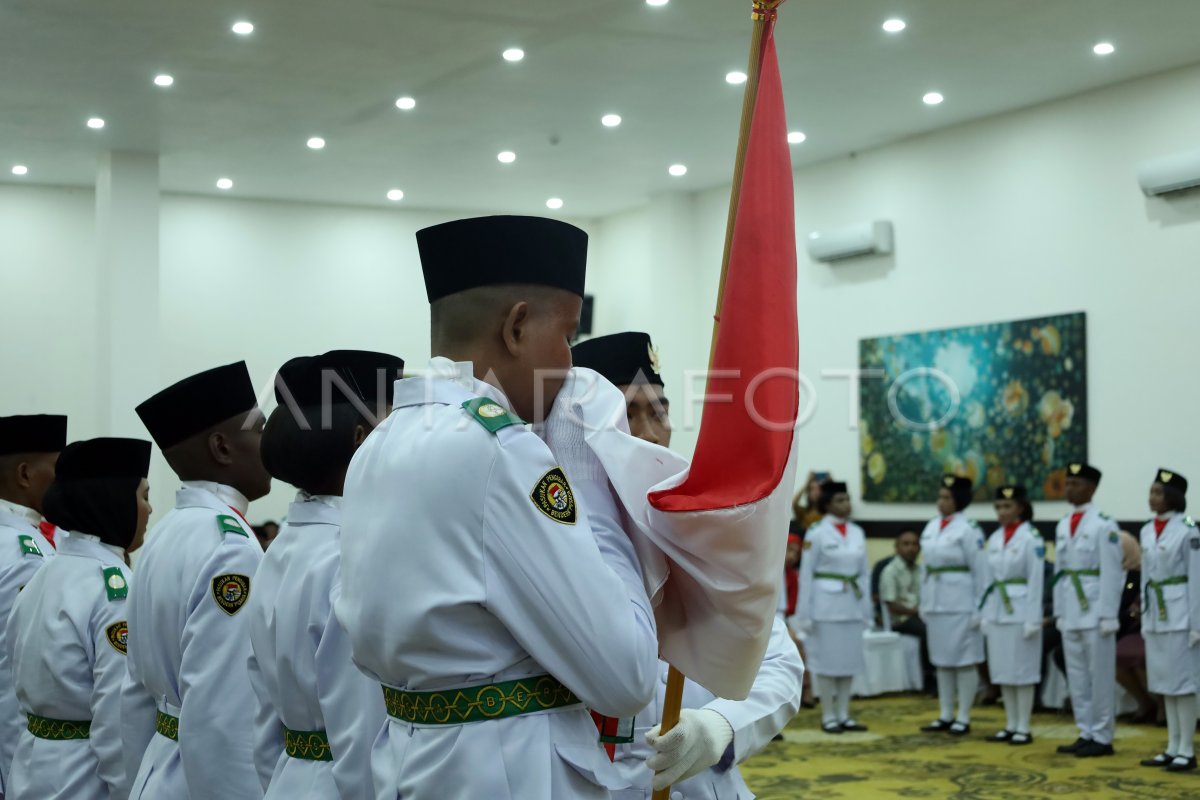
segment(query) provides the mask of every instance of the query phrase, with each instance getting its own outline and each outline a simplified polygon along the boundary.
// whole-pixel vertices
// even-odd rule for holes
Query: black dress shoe
[[[1178,755],[1173,761],[1164,768],[1169,772],[1181,772],[1195,770],[1197,767],[1197,761],[1196,757],[1186,758]]]
[[[1115,750],[1111,744],[1101,744],[1094,741],[1090,741],[1075,752],[1075,757],[1080,758],[1089,758],[1115,755]]]
[[[834,722],[830,722],[822,724],[822,732],[829,734],[836,734],[840,735],[844,732],[840,723]]]
[[[968,724],[960,723],[956,721],[951,726],[947,732],[953,736],[966,736],[970,731],[970,725]]]
[[[1017,746],[1031,745],[1034,740],[1032,734],[1028,733],[1014,733],[1009,742],[1010,745]]]
[[[1075,754],[1082,746],[1093,743],[1091,740],[1080,737],[1073,743],[1069,745],[1062,745],[1057,747],[1057,752],[1061,754]]]
[[[1013,734],[1013,732],[1006,729],[998,732],[984,739],[985,742],[998,743],[1005,743],[1010,741]]]
[[[939,719],[930,724],[920,728],[920,732],[935,732],[939,733],[948,731],[953,723],[953,720],[945,720]]]
[[[1142,767],[1157,767],[1159,768],[1168,766],[1174,760],[1175,756],[1166,753],[1162,753],[1152,758],[1144,759],[1139,762]]]
[[[842,730],[848,732],[864,732],[868,730],[868,726],[862,725],[853,720],[848,720],[841,723]]]

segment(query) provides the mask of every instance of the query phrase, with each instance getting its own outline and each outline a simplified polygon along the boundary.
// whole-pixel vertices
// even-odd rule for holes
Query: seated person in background
[[[895,541],[895,556],[890,559],[880,575],[879,594],[881,605],[885,604],[891,619],[891,630],[920,639],[922,668],[926,686],[931,686],[933,682],[933,671],[928,657],[925,622],[918,616],[920,588],[920,570],[916,563],[920,552],[920,539],[917,531],[910,530],[899,533]]]

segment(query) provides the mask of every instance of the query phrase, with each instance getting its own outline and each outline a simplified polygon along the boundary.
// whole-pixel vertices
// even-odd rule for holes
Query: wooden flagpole
[[[710,349],[709,370],[712,368],[721,315],[733,238],[741,192],[746,154],[759,86],[762,47],[769,22],[773,24],[775,11],[785,0],[753,0],[752,20],[753,24],[747,79],[745,87],[726,231]],[[670,665],[663,709],[660,719],[660,731],[665,734],[679,722],[685,677],[675,666]],[[669,800],[671,786],[653,792],[652,800]]]

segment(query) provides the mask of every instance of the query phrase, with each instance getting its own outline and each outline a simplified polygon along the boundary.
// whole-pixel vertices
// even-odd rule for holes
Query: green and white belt
[[[1166,586],[1187,584],[1189,578],[1185,575],[1180,575],[1158,580],[1148,579],[1145,588],[1145,603],[1146,607],[1143,612],[1148,611],[1150,592],[1154,590],[1158,611],[1158,620],[1165,623],[1168,619],[1168,612],[1162,587]]]
[[[861,600],[862,596],[862,592],[858,584],[858,575],[847,575],[825,572],[815,572],[814,578],[840,581],[853,590],[856,598]]]
[[[1081,578],[1083,576],[1099,577],[1100,573],[1099,569],[1081,569],[1077,570],[1063,569],[1056,573],[1051,585],[1051,589],[1065,576],[1070,577],[1073,585],[1082,611],[1086,613],[1090,606],[1083,588]]]
[[[284,726],[285,751],[290,758],[315,761],[332,761],[332,754],[327,734],[324,730],[310,731],[296,731]]]
[[[1011,600],[1006,587],[1012,585],[1027,585],[1027,580],[1024,578],[1010,578],[1012,579],[996,580],[988,586],[983,595],[979,604],[979,610],[982,610],[990,594],[995,590],[999,592],[1006,614],[1013,614],[1013,609]]]
[[[401,690],[386,686],[382,686],[387,714],[400,721],[428,725],[456,725],[504,718],[582,704],[580,700],[556,679],[546,674],[480,686],[424,692]]]
[[[29,714],[27,720],[27,727],[30,733],[37,738],[56,741],[78,740],[90,738],[91,720],[77,721],[60,720]]]

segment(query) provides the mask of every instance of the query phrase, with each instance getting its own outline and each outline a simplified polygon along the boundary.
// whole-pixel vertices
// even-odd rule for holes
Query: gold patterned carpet
[[[741,767],[748,784],[761,800],[869,800],[873,798],[953,798],[957,800],[1006,800],[1010,798],[1065,798],[1163,800],[1200,797],[1200,771],[1175,774],[1139,767],[1138,760],[1158,754],[1166,743],[1165,728],[1117,724],[1114,757],[1083,760],[1055,753],[1056,746],[1074,741],[1077,731],[1069,715],[1035,714],[1033,722],[1034,744],[1022,748],[982,741],[1003,726],[1004,716],[1001,706],[975,709],[970,736],[959,738],[917,731],[936,716],[936,700],[922,696],[903,695],[854,701],[852,708],[858,721],[870,727],[870,732],[830,736],[819,731],[819,711],[803,710],[784,732],[785,741],[773,743]]]

